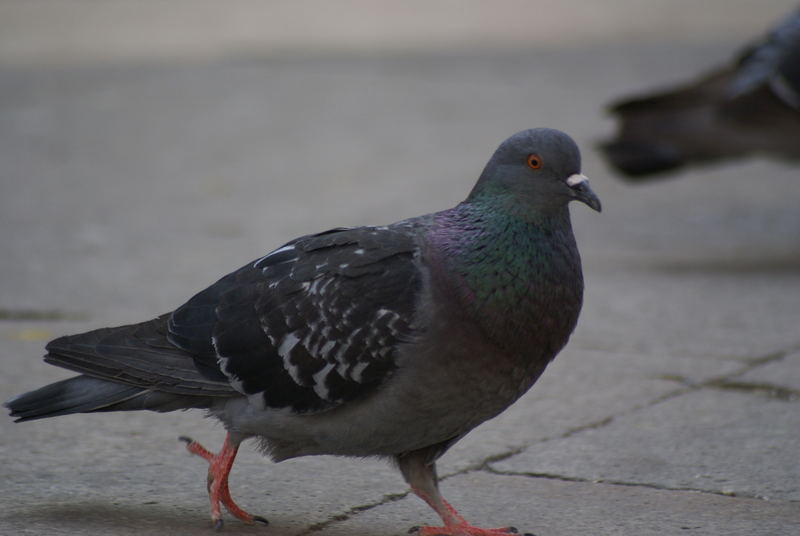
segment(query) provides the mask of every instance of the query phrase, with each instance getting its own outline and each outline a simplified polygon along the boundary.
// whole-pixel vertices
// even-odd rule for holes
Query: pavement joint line
[[[647,403],[638,405],[617,415],[619,416],[651,407],[681,395],[691,392],[706,388],[718,388],[734,379],[762,366],[781,360],[786,357],[795,353],[800,349],[800,342],[786,349],[774,351],[756,358],[749,359],[739,368],[727,374],[712,377],[697,383],[685,382],[684,386],[673,391],[664,394],[654,399]]]
[[[410,490],[400,493],[395,493],[385,494],[381,500],[374,502],[352,507],[342,513],[336,514],[325,520],[314,524],[297,534],[297,536],[305,536],[322,530],[334,524],[348,520],[362,512],[367,511],[380,506],[406,498],[410,494]]]
[[[519,471],[503,471],[488,466],[485,471],[498,476],[514,476],[532,478],[538,478],[568,482],[586,483],[617,486],[645,488],[663,491],[681,491],[701,493],[720,496],[768,500],[768,498],[763,496],[752,494],[748,494],[737,492],[722,491],[685,487],[673,487],[643,482],[634,482],[618,480],[593,479],[546,473],[542,473]]]
[[[800,400],[800,390],[787,388],[769,383],[753,382],[741,382],[725,380],[726,381],[715,382],[706,386],[708,388],[766,395],[770,398],[783,401],[791,402],[796,400]]]
[[[759,357],[749,359],[739,368],[727,374],[713,377],[697,383],[692,383],[685,380],[683,386],[659,396],[649,401],[635,405],[598,421],[570,429],[558,436],[548,438],[544,438],[534,443],[541,443],[554,440],[563,439],[587,430],[599,428],[611,423],[616,418],[649,408],[682,395],[706,388],[718,388],[722,385],[731,384],[731,380],[741,376],[757,368],[782,359],[800,350],[800,342],[783,350],[774,351]],[[780,388],[784,391],[788,391],[790,396],[796,393],[792,390]]]
[[[519,447],[517,451],[507,455],[498,455],[502,458],[496,459],[487,458],[482,465],[487,465],[497,461],[501,461],[509,457],[524,451],[532,445],[567,438],[582,432],[603,427],[611,423],[614,419],[645,409],[649,408],[676,397],[705,388],[718,388],[729,385],[736,385],[732,380],[747,373],[759,367],[782,359],[800,350],[800,342],[786,349],[771,352],[762,356],[747,360],[743,366],[728,374],[713,377],[698,383],[692,383],[682,377],[683,386],[652,399],[593,422],[571,428],[559,435],[551,437],[544,437],[526,446]],[[794,396],[798,393],[794,390],[768,385],[760,385],[762,389],[773,388],[782,394]]]
[[[26,309],[0,308],[0,321],[5,322],[16,322],[33,321],[37,322],[58,321],[85,321],[90,319],[89,313],[78,311],[65,311],[57,309]]]

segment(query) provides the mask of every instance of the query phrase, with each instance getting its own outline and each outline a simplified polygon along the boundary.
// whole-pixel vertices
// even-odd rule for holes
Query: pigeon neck
[[[561,214],[524,220],[504,212],[493,211],[479,204],[464,202],[453,209],[437,214],[431,241],[438,257],[445,284],[456,298],[458,306],[473,318],[498,344],[516,352],[522,347],[529,349],[539,347],[546,355],[566,344],[566,338],[574,327],[581,306],[583,289],[580,260],[566,209]],[[546,333],[534,330],[536,325],[547,325],[551,329]],[[531,350],[524,350],[522,354],[529,354]]]
[[[455,209],[462,210],[468,207],[479,212],[495,215],[495,217],[506,216],[511,219],[535,224],[539,226],[558,225],[562,222],[569,224],[569,212],[565,201],[549,194],[546,190],[524,194],[511,190],[505,189],[482,176],[465,201]]]
[[[541,288],[551,288],[543,281],[564,278],[567,282],[576,270],[580,279],[580,262],[567,208],[547,214],[528,215],[525,219],[497,208],[478,203],[465,202],[439,215],[433,239],[448,268],[457,275],[457,284],[464,299],[482,308],[487,306],[495,310],[513,309],[537,300],[541,295]]]

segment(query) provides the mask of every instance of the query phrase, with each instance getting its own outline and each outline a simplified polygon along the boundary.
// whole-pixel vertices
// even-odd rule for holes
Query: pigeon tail
[[[16,422],[21,422],[76,413],[88,413],[92,412],[138,410],[146,409],[154,411],[164,412],[191,407],[205,408],[209,406],[206,400],[195,397],[189,397],[154,391],[133,386],[121,384],[87,376],[78,376],[47,385],[33,391],[16,396],[3,404],[10,410],[11,417],[16,417]]]

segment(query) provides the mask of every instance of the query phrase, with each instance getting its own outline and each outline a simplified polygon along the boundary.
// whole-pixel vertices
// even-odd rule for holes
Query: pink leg
[[[208,476],[208,489],[210,505],[211,518],[215,528],[219,530],[223,525],[221,513],[220,503],[235,517],[247,523],[252,523],[256,520],[267,525],[268,521],[264,518],[252,515],[240,508],[231,498],[228,482],[228,478],[238,451],[238,445],[230,441],[230,434],[228,434],[219,453],[214,454],[195,441],[187,437],[179,438],[187,443],[187,449],[190,453],[202,457],[209,463]]]
[[[430,449],[424,449],[407,453],[396,457],[398,467],[414,493],[427,503],[441,518],[445,525],[439,527],[433,526],[421,526],[413,529],[420,536],[499,536],[519,533],[515,527],[508,527],[484,529],[470,525],[441,495],[438,488],[434,460],[437,455],[438,450],[434,447]]]
[[[518,530],[513,527],[492,528],[488,529],[476,527],[471,525],[444,499],[438,496],[438,501],[422,491],[412,487],[412,491],[421,498],[438,513],[444,522],[444,526],[440,527],[428,526],[422,526],[415,529],[419,536],[497,536],[513,534],[517,534]]]

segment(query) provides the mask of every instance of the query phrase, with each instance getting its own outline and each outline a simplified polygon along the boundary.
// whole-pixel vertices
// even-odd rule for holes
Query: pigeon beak
[[[584,203],[596,211],[601,212],[602,208],[600,200],[590,187],[587,177],[582,174],[573,174],[566,179],[566,183],[570,187],[572,197]]]

